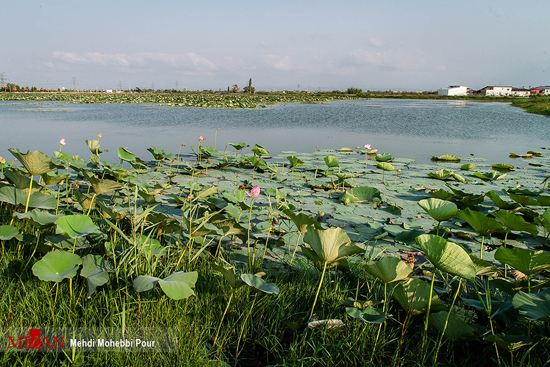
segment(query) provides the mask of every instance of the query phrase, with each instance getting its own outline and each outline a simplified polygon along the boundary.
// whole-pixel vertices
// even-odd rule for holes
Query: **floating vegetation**
[[[311,153],[286,152],[272,157],[261,144],[229,143],[237,154],[227,154],[207,145],[202,135],[192,154],[173,153],[156,147],[149,148],[151,162],[136,156],[129,148],[117,148],[119,163],[103,161],[100,133],[97,138],[84,141],[91,153],[89,160],[70,155],[70,142],[61,139],[59,150],[50,155],[37,151],[8,150],[17,160],[1,158],[0,206],[2,210],[0,226],[2,282],[6,295],[0,309],[7,313],[21,293],[37,303],[36,308],[23,310],[39,325],[75,313],[73,322],[91,324],[99,321],[110,324],[138,322],[151,327],[174,326],[183,334],[180,343],[191,349],[200,344],[197,360],[206,363],[243,363],[260,345],[271,352],[260,357],[271,363],[290,363],[288,353],[298,360],[308,353],[303,344],[322,346],[342,358],[340,347],[351,365],[366,364],[365,355],[374,363],[399,365],[404,353],[413,364],[462,363],[464,357],[455,355],[466,343],[478,358],[509,364],[514,359],[531,359],[533,365],[545,363],[550,355],[545,344],[536,341],[548,339],[550,316],[548,239],[550,231],[550,196],[543,186],[549,173],[533,165],[518,169],[506,164],[494,164],[490,172],[474,172],[475,164],[464,164],[461,176],[453,172],[457,160],[440,155],[437,164],[420,164],[385,153],[370,156],[359,149],[322,150]],[[384,171],[396,171],[395,181],[385,183]],[[297,352],[291,352],[276,339],[281,336]],[[201,333],[193,334],[193,323],[200,324]],[[544,163],[546,158],[533,155],[532,161]]]

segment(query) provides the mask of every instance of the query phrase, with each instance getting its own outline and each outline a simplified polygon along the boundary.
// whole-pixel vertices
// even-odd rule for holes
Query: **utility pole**
[[[154,92],[155,91],[154,82],[152,82],[152,91]]]
[[[5,73],[3,72],[1,73],[0,74],[0,87],[6,86],[6,80]]]
[[[176,90],[179,90],[179,84],[177,80],[176,83]]]
[[[76,91],[76,79],[74,76],[72,79],[73,87],[73,91]]]

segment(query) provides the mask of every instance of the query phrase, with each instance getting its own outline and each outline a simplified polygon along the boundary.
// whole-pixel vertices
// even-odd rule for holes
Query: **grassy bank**
[[[548,323],[550,319],[548,234],[550,230],[550,196],[541,182],[547,177],[550,159],[541,152],[519,153],[524,169],[471,157],[436,156],[431,164],[417,164],[412,160],[361,148],[285,154],[273,157],[260,145],[228,144],[223,151],[198,144],[190,156],[149,147],[153,160],[139,159],[126,148],[118,148],[119,164],[101,160],[100,138],[86,141],[92,155],[88,161],[70,155],[68,145],[49,156],[36,152],[9,151],[20,163],[4,160],[0,190],[2,256],[0,260],[0,311],[6,327],[92,326],[121,328],[142,327],[175,327],[180,345],[174,353],[87,353],[80,351],[25,353],[6,350],[0,357],[3,365],[96,365],[379,366],[450,366],[542,366],[550,359]]]
[[[526,112],[530,113],[539,114],[543,115],[550,116],[550,96],[537,96],[526,99],[526,98],[511,101],[513,106],[522,108],[526,110]]]

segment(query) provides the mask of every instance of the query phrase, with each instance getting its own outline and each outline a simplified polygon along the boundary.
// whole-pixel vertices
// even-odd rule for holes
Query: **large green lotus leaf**
[[[153,212],[147,216],[147,221],[153,224],[156,224],[158,229],[161,229],[165,233],[171,233],[182,230],[179,223],[176,218],[170,217],[165,214],[158,212]]]
[[[331,168],[332,167],[338,167],[339,165],[339,163],[336,157],[328,155],[324,157],[324,161],[327,166],[327,167]]]
[[[549,208],[541,215],[540,215],[534,219],[536,223],[543,226],[549,233],[550,231],[550,208]],[[0,201],[2,201],[1,199],[1,195],[0,197]],[[2,190],[3,189],[0,189],[0,193]]]
[[[343,259],[347,256],[366,252],[364,250],[352,243],[345,231],[340,228],[329,228],[325,230],[319,230],[309,226],[307,232],[304,237],[304,242],[308,244],[316,255],[320,262],[316,263],[316,267],[322,269],[326,261],[327,265],[327,270],[336,266],[339,259]],[[307,254],[309,252],[303,251]]]
[[[108,150],[106,150],[100,149],[100,145],[99,140],[85,140],[86,143],[90,151],[94,154],[99,154],[104,152],[108,152]]]
[[[470,170],[477,167],[476,166],[476,165],[472,163],[465,163],[467,164],[463,164],[460,168],[462,170]]]
[[[232,266],[230,266],[226,267],[221,265],[216,264],[212,264],[212,268],[215,270],[220,272],[224,278],[229,283],[231,287],[236,289],[237,288],[244,286],[246,283],[239,279],[236,279],[234,269],[236,269]]]
[[[509,203],[501,199],[499,195],[494,191],[490,191],[485,194],[485,196],[489,197],[490,199],[498,208],[506,210],[510,210],[514,209],[519,206],[518,205],[514,203]]]
[[[124,187],[123,185],[115,181],[106,179],[101,179],[97,178],[92,174],[88,172],[84,172],[87,179],[91,184],[93,189],[96,194],[101,194],[109,192],[123,189]]]
[[[389,283],[402,280],[408,277],[412,273],[412,269],[403,261],[396,257],[391,256],[387,256],[371,265],[365,265],[364,268],[368,273],[381,280],[385,283]]]
[[[383,153],[381,154],[376,154],[376,156],[375,158],[377,162],[387,162],[392,160],[392,157],[390,153]]]
[[[86,238],[79,238],[73,239],[69,237],[62,235],[46,235],[45,240],[47,245],[55,247],[59,249],[73,250],[73,248],[76,250],[89,247],[90,245]]]
[[[233,147],[238,151],[239,151],[245,148],[251,146],[243,142],[237,143],[232,143],[228,142],[228,146],[229,145]]]
[[[5,202],[16,206],[19,205],[24,207],[26,203],[27,195],[23,191],[16,188],[12,186],[5,186],[0,189],[0,202]],[[46,195],[39,192],[34,192],[29,199],[29,208],[50,209],[55,209],[57,202],[55,197],[50,195]]]
[[[527,275],[534,274],[550,268],[550,255],[543,250],[536,251],[517,248],[511,248],[499,247],[495,254],[495,259],[501,262],[509,265]]]
[[[79,267],[82,262],[80,256],[69,252],[61,251],[54,251],[48,253],[40,260],[34,264],[32,268],[33,274],[41,280],[59,282],[66,278],[73,278],[76,274]]]
[[[173,299],[178,300],[186,298],[194,294],[192,289],[195,285],[199,274],[195,271],[191,272],[187,272],[179,271],[181,272],[176,272],[163,279],[158,281],[159,284],[165,293],[168,297]]]
[[[153,288],[161,279],[156,277],[146,275],[144,276],[140,276],[133,280],[133,287],[136,292],[140,292],[147,291]]]
[[[31,180],[20,172],[16,170],[9,170],[4,172],[6,179],[14,185],[17,189],[21,189],[26,193],[28,193],[31,181]],[[36,192],[42,190],[43,186],[39,184],[35,181],[33,181],[32,188],[31,192]]]
[[[405,311],[409,311],[413,315],[421,314],[426,311],[428,304],[430,293],[430,284],[427,283],[419,279],[413,278],[409,278],[409,279],[400,283],[394,289],[393,296],[399,303]],[[435,293],[432,296],[431,310],[443,310],[446,308]]]
[[[321,225],[318,221],[311,217],[303,213],[296,214],[292,211],[288,209],[284,209],[283,213],[290,217],[290,218],[297,228],[300,233],[306,233],[309,226],[312,226],[318,229],[322,229]]]
[[[466,208],[458,212],[455,217],[462,220],[466,221],[478,234],[484,236],[489,234],[503,229],[502,225],[494,219],[486,216],[479,212]]]
[[[424,234],[424,232],[419,230],[413,229],[415,230],[408,231],[404,231],[396,235],[394,239],[396,242],[400,242],[405,244],[409,246],[416,244],[416,238],[420,235]]]
[[[428,173],[428,176],[436,179],[442,180],[446,180],[453,179],[452,172],[448,170],[444,169],[442,169],[435,172],[432,172]]]
[[[241,274],[240,278],[243,282],[252,287],[262,292],[269,294],[279,294],[280,290],[274,283],[268,283],[259,277],[253,274]]]
[[[212,186],[208,188],[197,192],[195,195],[196,199],[201,198],[205,198],[218,193],[218,189],[214,186]]]
[[[147,148],[147,149],[153,156],[155,160],[172,159],[174,158],[173,154],[170,154],[166,153],[166,151],[154,147],[152,148]]]
[[[525,335],[509,335],[501,333],[498,333],[493,335],[488,335],[484,337],[484,341],[496,343],[498,347],[499,347],[511,353],[519,349],[524,346],[532,344],[533,340]]]
[[[451,202],[435,198],[431,198],[427,199],[419,200],[418,205],[421,207],[435,220],[439,222],[447,220],[455,216],[458,211],[457,205]]]
[[[499,211],[489,213],[498,219],[508,230],[513,231],[524,231],[529,233],[533,235],[538,235],[538,230],[537,226],[533,223],[529,223],[524,220],[523,217],[514,214],[504,210],[497,210]]]
[[[344,204],[357,203],[368,202],[381,201],[381,192],[377,189],[373,187],[363,186],[365,187],[357,187],[346,191],[339,199],[340,202]]]
[[[91,218],[85,215],[67,215],[56,220],[56,226],[57,224],[56,233],[59,234],[64,234],[72,238],[76,238],[83,237],[87,235],[95,232],[99,230],[99,229],[93,222]]]
[[[96,201],[97,204],[101,209],[104,215],[106,215],[109,219],[113,219],[116,222],[118,222],[126,217],[131,214],[129,210],[124,209],[120,207],[110,207],[100,201]]]
[[[28,219],[31,224],[35,227],[40,228],[46,228],[52,226],[55,222],[55,221],[63,216],[63,214],[54,215],[46,211],[36,210],[36,209],[26,213],[22,213],[14,212],[13,215],[19,219]]]
[[[99,255],[88,254],[82,258],[82,262],[83,266],[80,275],[86,279],[88,296],[91,296],[95,291],[97,287],[105,284],[109,281],[109,276],[108,272],[114,272],[109,262]]]
[[[523,291],[529,293],[534,293],[538,292],[542,289],[550,286],[550,279],[541,280],[531,279],[525,279],[514,281],[508,279],[502,278],[498,278],[491,281],[491,285],[496,287],[502,291],[508,294],[513,296],[519,291]]]
[[[265,155],[269,155],[269,152],[262,146],[258,144],[255,144],[255,148],[251,149],[256,155],[260,157]]]
[[[387,314],[381,310],[375,308],[371,306],[368,306],[360,310],[354,307],[346,307],[346,313],[352,317],[356,318],[368,323],[379,324],[383,323],[387,319]]]
[[[0,240],[5,241],[9,240],[19,235],[19,230],[13,226],[9,225],[3,225],[1,226],[0,227]]]
[[[55,209],[57,205],[57,201],[55,196],[44,194],[39,192],[35,192],[30,195],[28,207],[30,208],[45,209]],[[24,206],[26,202],[21,202],[20,205]],[[21,196],[17,197],[21,199]]]
[[[523,206],[540,206],[540,203],[535,199],[530,196],[514,194],[509,192],[505,192],[511,199],[520,204]]]
[[[9,150],[22,164],[32,176],[41,175],[54,169],[55,169],[55,165],[51,162],[51,158],[45,154],[37,150],[33,151],[27,151],[27,153],[21,153],[17,148],[11,148],[7,150]]]
[[[494,164],[492,165],[492,169],[499,172],[504,173],[510,172],[515,170],[513,165],[509,164],[505,164],[499,163],[498,164]]]
[[[42,179],[43,179],[46,185],[52,185],[57,184],[62,181],[67,179],[70,176],[66,173],[62,174],[57,174],[52,171],[46,173],[41,175]]]
[[[24,206],[26,199],[27,195],[23,191],[12,186],[5,186],[0,188],[0,202],[4,202],[13,205],[17,205],[23,203]]]
[[[136,156],[125,148],[120,147],[120,148],[117,149],[117,153],[119,158],[125,161],[131,162],[136,160]]]
[[[381,169],[385,171],[394,171],[396,170],[394,166],[390,163],[386,162],[379,162],[376,164],[377,168]]]
[[[472,327],[465,322],[458,316],[451,313],[449,316],[447,325],[446,330],[445,327],[445,323],[448,315],[448,311],[443,311],[430,315],[429,320],[429,326],[436,328],[440,332],[441,332],[445,329],[445,331],[444,336],[449,339],[454,340],[474,338],[474,333]]]
[[[475,267],[476,271],[476,275],[481,276],[487,276],[492,275],[498,272],[498,269],[493,265],[484,260],[481,259],[471,254],[469,254],[470,257]]]
[[[298,167],[300,165],[304,164],[304,162],[295,156],[288,156],[287,158],[289,161],[291,166],[294,167]]]
[[[436,156],[432,156],[432,160],[439,161],[458,162],[460,162],[460,158],[450,154],[446,154],[438,157]]]
[[[522,316],[529,320],[535,321],[539,320],[550,323],[550,292],[531,294],[520,291],[514,295],[512,302],[515,309],[517,309]]]
[[[454,243],[448,241],[441,237],[435,235],[425,234],[426,235],[421,235],[416,238],[417,243],[422,249],[426,256],[435,267],[442,271],[462,277],[468,280],[475,281],[476,274],[476,270],[475,266],[467,252],[460,246]]]

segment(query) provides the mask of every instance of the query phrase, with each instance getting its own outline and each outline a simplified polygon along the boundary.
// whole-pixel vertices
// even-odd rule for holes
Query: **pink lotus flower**
[[[371,149],[371,145],[369,144],[365,144],[364,147],[366,149]]]
[[[66,143],[65,138],[61,138],[59,142],[60,142],[60,145],[66,145]]]
[[[1,161],[0,162],[1,164],[5,164],[6,160],[4,157],[3,157]]]
[[[246,194],[253,199],[257,198],[259,196],[260,190],[259,186],[257,185],[255,185],[250,192],[245,191]]]
[[[199,137],[199,141],[201,142],[206,139],[201,135]]]

